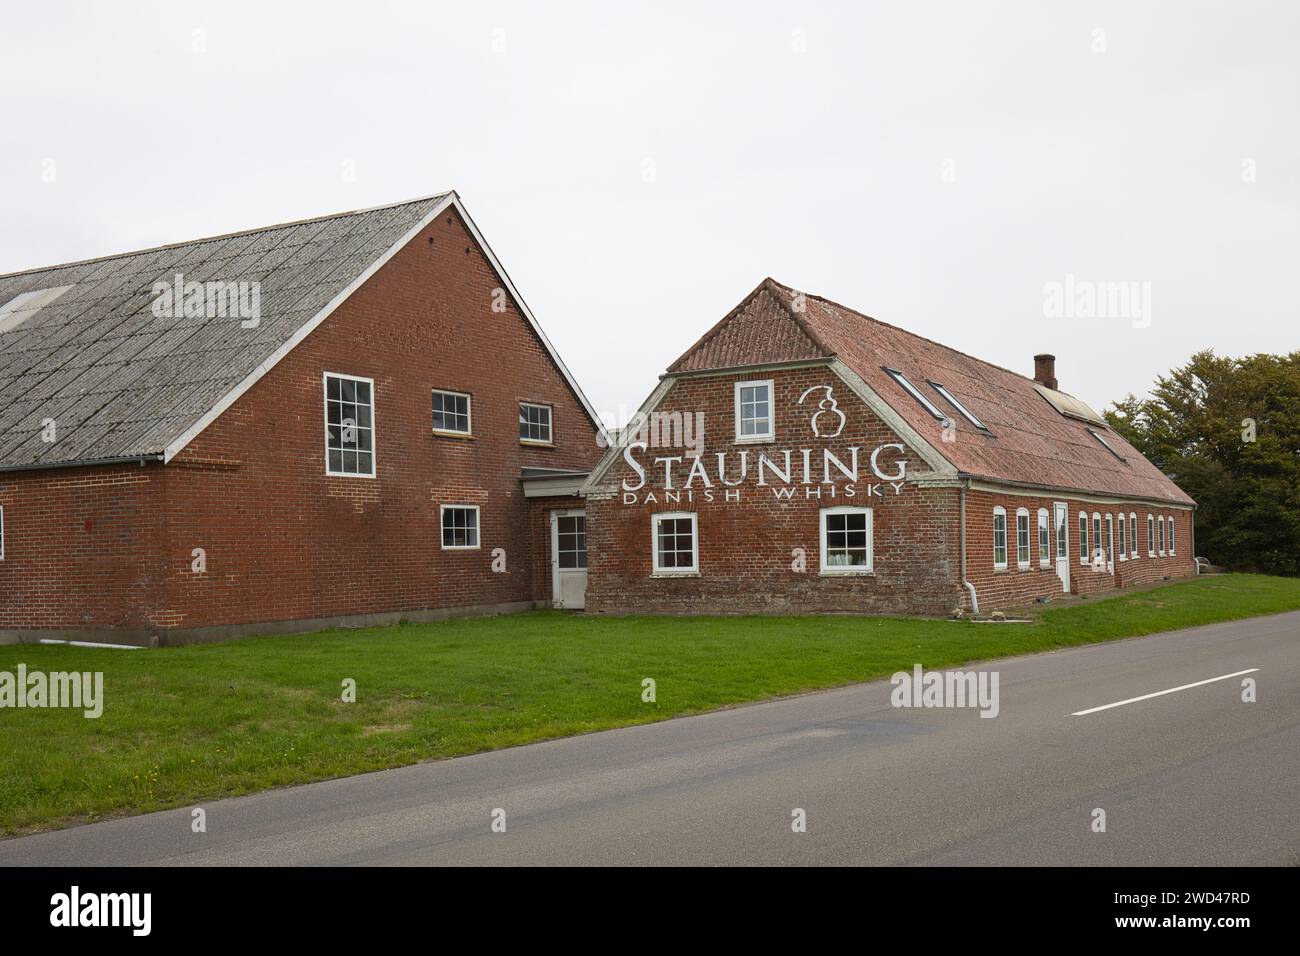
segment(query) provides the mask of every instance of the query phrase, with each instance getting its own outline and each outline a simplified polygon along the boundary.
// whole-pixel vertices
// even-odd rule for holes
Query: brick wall
[[[550,556],[534,554],[533,513],[518,480],[521,466],[587,469],[600,457],[595,428],[522,315],[508,299],[505,313],[491,309],[500,282],[455,212],[449,212],[410,242],[334,313],[166,466],[65,470],[0,476],[0,498],[10,530],[10,552],[0,566],[0,628],[148,626],[186,628],[549,599],[536,591],[537,564]],[[377,478],[325,476],[322,375],[326,371],[374,379]],[[431,388],[469,392],[473,403],[473,438],[436,437],[431,426]],[[478,504],[481,547],[451,552],[440,547],[440,504]],[[553,405],[554,448],[523,445],[518,439],[519,400]],[[493,550],[505,549],[506,571],[491,571]],[[207,571],[192,571],[195,548],[205,551]]]
[[[646,490],[659,490],[663,477],[651,467],[655,455],[683,455],[681,449],[648,449],[637,458],[647,467],[648,479],[633,505],[625,503],[622,490],[588,500],[589,571],[587,601],[588,612],[769,612],[948,613],[957,603],[957,498],[953,489],[924,489],[905,483],[900,494],[872,474],[867,460],[875,446],[900,440],[824,366],[769,373],[682,379],[673,386],[658,408],[665,414],[703,412],[705,425],[704,460],[716,481],[716,453],[731,452],[729,475],[739,474],[738,452],[749,450],[751,479],[740,487],[741,501],[728,503],[715,483],[713,501],[708,501],[698,480],[694,484],[695,499],[645,501]],[[824,576],[820,574],[820,508],[844,504],[870,506],[874,512],[874,573],[870,576]],[[699,577],[652,577],[651,515],[680,509],[698,514]],[[734,383],[742,379],[774,379],[775,441],[770,444],[735,444]],[[830,485],[801,485],[800,448],[812,448],[814,482],[820,482],[823,447],[848,463],[850,445],[862,446],[855,498],[844,497],[847,480],[836,481],[836,497],[830,497]],[[794,495],[789,501],[776,498],[770,485],[758,488],[752,477],[757,454],[795,448]],[[841,436],[829,440],[814,437],[809,424],[818,394],[801,407],[797,399],[810,386],[829,384],[847,420]],[[880,470],[892,475],[898,457],[908,460],[909,476],[927,468],[914,451],[882,454]],[[613,484],[636,483],[635,473],[621,460],[607,477]],[[796,551],[802,549],[807,570],[795,570]],[[677,466],[679,485],[689,462]]]
[[[1192,512],[1185,509],[1159,508],[1140,502],[1101,504],[1061,495],[1041,497],[972,490],[967,495],[967,577],[977,588],[981,611],[1032,604],[1037,597],[1056,597],[1064,593],[1053,554],[1047,567],[1042,567],[1037,528],[1039,509],[1047,509],[1050,527],[1056,501],[1068,504],[1067,534],[1070,593],[1083,594],[1195,575],[1191,531]],[[1080,561],[1079,513],[1086,512],[1089,523],[1089,550],[1093,551],[1093,514],[1102,516],[1102,536],[1106,539],[1106,515],[1112,515],[1117,523],[1119,512],[1137,514],[1139,537],[1138,558],[1131,557],[1132,545],[1126,540],[1127,555],[1099,570]],[[1174,519],[1176,553],[1149,557],[1146,545],[1146,514]],[[994,508],[1004,507],[1007,517],[1007,567],[1001,570],[994,567]],[[1028,509],[1030,520],[1030,559],[1028,567],[1019,566],[1016,536],[1017,510]],[[1118,559],[1119,529],[1115,526],[1115,551]]]

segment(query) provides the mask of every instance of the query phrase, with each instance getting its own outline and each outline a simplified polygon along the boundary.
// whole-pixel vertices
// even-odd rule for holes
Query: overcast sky
[[[1300,240],[1300,3],[999,3],[380,3],[62,3],[7,5],[0,35],[0,273],[411,198],[455,188],[598,411],[639,405],[665,367],[767,275],[1029,375],[1034,352],[1055,352],[1061,387],[1098,406],[1136,390],[1204,346],[1229,354],[1298,349],[1296,278]],[[1149,282],[1150,315],[1052,317],[1046,289],[1071,275],[1076,283]]]

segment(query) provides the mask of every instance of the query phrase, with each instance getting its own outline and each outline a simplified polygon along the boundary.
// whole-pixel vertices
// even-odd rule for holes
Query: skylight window
[[[944,386],[930,379],[929,384],[944,398],[965,418],[978,429],[988,432],[987,426],[967,408]]]
[[[0,334],[17,328],[30,319],[43,308],[52,303],[72,287],[72,285],[27,291],[14,297],[0,306]]]
[[[935,418],[941,421],[946,420],[948,416],[944,415],[925,395],[921,393],[901,371],[884,366],[884,370],[892,378],[910,395]]]
[[[1036,391],[1061,415],[1098,425],[1108,427],[1104,419],[1094,410],[1084,402],[1065,393],[1039,385],[1034,385]]]
[[[1123,462],[1127,462],[1127,458],[1115,450],[1099,432],[1092,428],[1086,430],[1107,450],[1118,459]]]

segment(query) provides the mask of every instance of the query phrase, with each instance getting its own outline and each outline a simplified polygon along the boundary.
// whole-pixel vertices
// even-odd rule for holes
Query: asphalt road
[[[194,835],[188,808],[0,842],[0,865],[77,865],[836,864],[1300,864],[1300,612],[997,662],[975,668],[1000,673],[1000,712],[991,720],[970,709],[898,709],[890,705],[891,684],[884,681],[664,722],[203,804],[208,832]],[[1199,683],[1254,667],[1259,700],[1242,702],[1242,676]],[[1196,686],[1079,716],[1075,713],[1189,684]],[[806,812],[806,832],[792,832],[793,809]],[[1095,808],[1106,812],[1106,832],[1092,832]],[[492,832],[492,814],[505,811],[505,832]]]

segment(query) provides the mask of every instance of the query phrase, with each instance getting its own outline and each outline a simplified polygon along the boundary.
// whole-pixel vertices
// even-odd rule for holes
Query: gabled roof
[[[1003,483],[1193,505],[1193,500],[1118,434],[1063,415],[1040,393],[1033,380],[817,296],[799,292],[768,278],[669,368],[670,375],[710,369],[823,359],[836,360],[856,374],[963,476]],[[942,425],[884,369],[901,371],[933,404],[950,417],[957,440],[941,441]],[[941,384],[987,426],[987,433],[973,426],[932,387],[931,381]],[[1114,453],[1089,432],[1090,428],[1101,431]]]
[[[60,296],[30,296],[17,303],[19,324],[0,334],[0,470],[149,458],[169,460],[305,337],[395,253],[446,208],[455,207],[589,416],[600,427],[595,413],[469,217],[453,191],[411,201],[63,265],[0,276],[0,308],[26,292],[69,286]],[[260,282],[260,318],[255,327],[244,327],[237,318],[155,316],[155,282],[171,283],[178,273],[188,281],[237,280]],[[54,420],[57,442],[43,441],[44,421]]]

